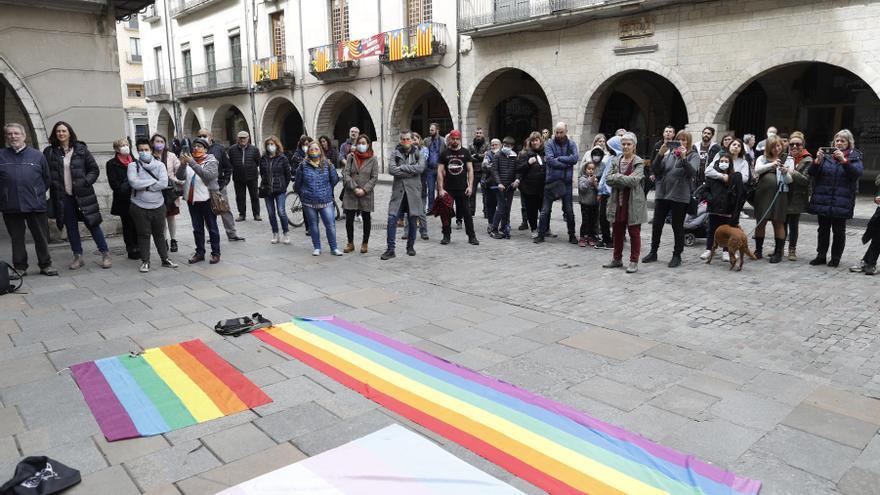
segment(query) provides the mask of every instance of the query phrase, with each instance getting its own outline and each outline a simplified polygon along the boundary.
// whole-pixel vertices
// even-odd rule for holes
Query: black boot
[[[647,263],[656,262],[658,258],[657,255],[657,251],[655,250],[651,250],[646,256],[642,258],[642,263]]]
[[[451,242],[451,238],[450,233],[448,233],[444,232],[443,235],[442,239],[440,243],[442,245],[447,245]]]
[[[782,258],[782,254],[784,247],[785,239],[775,238],[775,245],[773,254],[769,257],[769,262],[774,264],[780,262]]]
[[[755,257],[759,260],[763,258],[763,248],[764,238],[755,237],[755,248],[754,253]]]

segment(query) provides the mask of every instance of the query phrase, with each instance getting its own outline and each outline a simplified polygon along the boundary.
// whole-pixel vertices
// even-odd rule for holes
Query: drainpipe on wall
[[[456,36],[456,85],[457,111],[457,127],[461,132],[463,129],[463,125],[461,99],[461,72],[460,61],[461,55],[460,48],[461,36],[457,29],[457,22],[460,9],[460,0],[456,0],[456,7],[455,16]]]
[[[299,84],[301,103],[301,118],[303,122],[303,134],[313,134],[308,131],[304,93],[305,55],[303,35],[302,2],[302,0],[298,0],[298,5],[299,37],[300,71]]]
[[[253,125],[251,131],[251,144],[258,143],[260,137],[257,131],[258,127],[255,103],[255,85],[253,81],[252,64],[250,60],[243,61],[247,64],[248,84],[248,91],[250,102]],[[253,23],[252,29],[253,41],[253,60],[257,60],[257,44],[256,40],[257,20],[255,8],[255,0],[251,0]],[[247,35],[248,17],[247,0],[243,0],[243,5],[245,13],[245,21],[246,47],[246,53],[250,53],[250,48],[251,36]]]
[[[379,82],[380,88],[380,130],[379,135],[381,138],[379,143],[380,153],[380,169],[384,174],[385,170],[385,111],[384,88],[384,64],[380,62],[379,66],[380,72]],[[379,33],[383,33],[382,26],[382,0],[378,0],[378,15]]]
[[[169,88],[175,124],[175,135],[181,138],[185,137],[183,130],[183,123],[181,119],[179,104],[175,96],[174,82],[176,78],[176,68],[172,54],[173,48],[171,42],[171,19],[169,16],[168,1],[166,0],[163,3],[164,12],[163,23],[165,29],[166,41],[166,53],[168,61],[169,75]]]

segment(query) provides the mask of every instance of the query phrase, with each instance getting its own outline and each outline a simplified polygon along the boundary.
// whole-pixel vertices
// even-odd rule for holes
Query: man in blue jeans
[[[573,169],[579,159],[577,145],[567,137],[567,125],[563,122],[559,122],[555,127],[553,139],[547,140],[545,144],[546,184],[544,199],[539,221],[538,234],[534,241],[536,243],[544,242],[544,237],[549,229],[550,215],[554,199],[562,199],[563,214],[566,221],[570,243],[577,244],[578,240],[575,234],[575,223],[572,205]],[[564,193],[561,197],[554,198],[551,194],[552,183],[562,182]]]
[[[439,124],[431,123],[429,129],[429,136],[425,138],[423,144],[428,150],[428,156],[425,163],[425,170],[424,177],[427,187],[427,212],[431,210],[436,196],[437,168],[440,156],[446,149],[446,143],[444,137],[440,135]]]
[[[414,246],[416,235],[416,225],[419,215],[413,212],[419,212],[424,206],[421,189],[421,176],[425,168],[425,157],[412,143],[412,131],[401,131],[400,136],[400,142],[392,154],[389,165],[389,172],[393,177],[391,198],[389,203],[387,229],[387,247],[380,259],[387,260],[395,257],[397,220],[404,213],[408,213],[407,255],[416,256]]]

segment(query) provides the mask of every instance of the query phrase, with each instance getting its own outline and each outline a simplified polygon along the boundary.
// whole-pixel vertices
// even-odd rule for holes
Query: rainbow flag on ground
[[[271,402],[267,395],[200,340],[193,340],[177,344],[149,349],[138,355],[123,355],[71,365],[72,374],[86,401],[108,441],[161,434],[172,430],[218,418]]]
[[[661,495],[752,495],[759,493],[761,482],[738,476],[684,454],[651,442],[637,435],[595,419],[563,405],[443,360],[425,352],[337,318],[299,319],[253,333],[257,338],[295,357],[384,406],[464,446],[550,493],[565,493]]]

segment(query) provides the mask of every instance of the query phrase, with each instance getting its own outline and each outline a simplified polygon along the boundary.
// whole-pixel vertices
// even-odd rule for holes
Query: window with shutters
[[[431,22],[432,18],[432,0],[407,0],[406,5],[406,10],[407,26],[415,26],[427,22]]]
[[[333,45],[349,39],[349,17],[348,0],[330,0],[331,32],[331,38]]]
[[[286,47],[284,23],[284,12],[277,12],[271,15],[271,38],[272,54],[280,60],[286,55]]]

